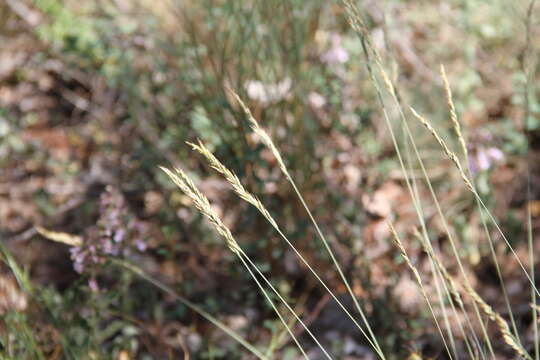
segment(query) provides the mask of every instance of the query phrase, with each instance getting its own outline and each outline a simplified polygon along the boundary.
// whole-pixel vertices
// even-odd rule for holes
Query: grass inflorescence
[[[19,71],[0,76],[0,154],[30,151],[11,137],[15,122],[4,121],[4,115],[21,117],[21,138],[32,139],[41,155],[27,164],[28,174],[56,172],[84,186],[78,193],[88,196],[105,187],[100,201],[76,202],[55,214],[52,210],[67,197],[52,181],[29,182],[38,209],[49,216],[32,216],[31,229],[0,232],[14,234],[14,245],[39,236],[57,243],[50,246],[69,247],[71,275],[55,289],[33,286],[30,275],[48,273],[37,266],[20,267],[1,238],[0,256],[14,281],[0,276],[0,350],[9,358],[109,358],[127,359],[152,353],[201,358],[314,359],[377,358],[381,360],[435,358],[456,360],[514,358],[540,360],[537,247],[537,216],[533,167],[527,165],[526,247],[513,210],[501,215],[489,183],[489,163],[480,175],[473,165],[485,148],[473,136],[481,131],[467,126],[480,118],[511,117],[531,139],[538,136],[535,34],[535,0],[525,7],[523,26],[525,45],[516,61],[522,66],[515,81],[523,91],[507,94],[481,116],[471,110],[479,99],[464,104],[463,94],[480,88],[492,63],[472,79],[456,79],[451,61],[434,72],[415,57],[413,39],[436,36],[419,32],[412,37],[390,35],[395,9],[414,7],[415,1],[382,6],[345,0],[335,3],[205,1],[190,5],[135,3],[133,13],[145,8],[160,13],[166,21],[138,29],[122,11],[113,16],[115,7],[130,10],[129,4],[101,4],[84,12],[120,18],[112,33],[57,0],[36,1],[33,8],[18,0],[0,4],[0,19],[8,7],[29,26],[36,26],[35,35],[53,54],[62,53],[67,64],[79,58],[83,71],[61,73],[56,61],[48,61],[38,80],[14,90],[9,87],[35,75]],[[64,112],[93,125],[80,133],[98,132],[88,146],[68,154],[64,149],[81,140],[76,133],[55,132],[56,122],[41,136],[38,125],[57,118],[23,110],[49,104],[58,87]],[[233,225],[211,193],[188,172],[200,158],[191,156],[179,134],[192,150],[219,174],[216,183],[232,190],[234,219],[247,204],[251,215]],[[14,175],[1,173],[0,201],[13,197],[16,206],[0,212],[17,226],[29,209],[3,178],[22,179],[18,162],[7,159]],[[370,199],[371,187],[390,179],[400,196],[374,196],[383,211],[364,211],[358,199]],[[118,132],[84,94],[95,90],[97,104],[114,94],[121,104],[109,112],[120,115]],[[481,26],[472,32],[468,16],[461,26],[475,36],[472,48],[459,49],[470,56],[477,51],[477,37],[494,44],[498,27]],[[406,310],[391,289],[398,280],[405,279],[406,296],[418,295],[419,303]],[[231,344],[207,330],[202,340],[190,336],[203,329],[192,314],[208,322],[233,339]],[[447,2],[445,11],[480,14],[483,8],[476,2]],[[428,73],[421,78],[435,95],[425,100],[425,90],[410,87],[419,63]],[[346,38],[322,29],[323,14],[331,14],[336,28],[349,26]],[[95,161],[94,144],[130,149],[120,156],[113,150]],[[16,110],[3,112],[30,88],[44,88],[42,95],[21,100]],[[33,329],[33,319],[51,323],[46,338]],[[354,93],[356,71],[363,80],[359,99],[341,99]],[[70,178],[78,167],[89,167],[88,180]],[[15,296],[20,296],[21,311],[3,312]],[[225,281],[199,285],[211,272],[219,273]],[[27,61],[7,56],[6,73]],[[145,163],[116,174],[114,164]],[[495,281],[483,285],[479,275],[486,267]],[[505,12],[498,20],[504,29],[516,14]],[[81,156],[84,160],[60,168],[56,162]],[[102,80],[86,79],[89,69],[104,75]],[[117,40],[126,38],[136,44],[119,49]],[[326,149],[331,140],[340,144],[334,154]],[[240,316],[216,315],[211,313],[226,309]],[[148,283],[161,290],[160,297],[147,290]],[[342,182],[350,181],[346,196],[340,193]],[[154,39],[141,35],[156,26]],[[407,58],[403,75],[397,57]],[[243,277],[253,282],[249,288],[240,283]],[[328,45],[334,53],[318,56]],[[336,176],[343,164],[347,178]],[[337,330],[337,324],[347,322],[347,330]],[[131,132],[142,136],[132,145]],[[52,339],[48,350],[40,339]],[[177,40],[176,20],[183,30]],[[80,230],[89,218],[93,226]],[[190,292],[205,304],[196,304]],[[41,168],[45,155],[52,158]]]

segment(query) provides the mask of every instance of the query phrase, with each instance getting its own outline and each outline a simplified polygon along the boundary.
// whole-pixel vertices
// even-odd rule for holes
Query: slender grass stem
[[[123,260],[112,258],[109,261],[131,272],[155,286],[201,316],[224,332],[233,339],[258,358],[264,360],[270,360],[252,345],[245,340],[237,333],[219,320],[198,306],[179,294],[171,288],[153,277],[140,268]]]
[[[249,273],[252,278],[256,283],[259,289],[271,306],[283,324],[289,334],[301,352],[305,359],[309,360],[309,358],[288,324],[281,314],[277,307],[272,300],[256,276],[253,272],[251,268],[252,266],[261,276],[262,274],[258,269],[245,254],[242,250],[239,256],[242,263]],[[293,309],[289,307],[285,300],[280,296],[280,300],[286,305],[289,310],[295,317],[298,322],[299,318]],[[301,323],[305,328],[305,326],[301,321]],[[248,260],[249,264],[245,261]]]
[[[458,318],[457,311],[449,289],[440,271],[435,264],[434,259],[428,255],[432,272],[433,281],[436,287],[442,313],[449,338],[455,357],[459,358],[447,313],[440,287],[440,283],[442,283],[446,297],[451,307],[454,316]],[[434,251],[427,232],[427,227],[422,216],[419,215],[423,213],[421,198],[419,196],[417,180],[415,177],[411,177],[412,186],[414,193],[413,202],[415,202],[422,229],[422,235],[416,229],[416,234],[423,246],[430,248],[425,250],[429,254]],[[468,338],[460,321],[458,321],[458,327],[463,337],[470,356],[474,359],[474,355]],[[405,142],[406,152],[405,152],[407,163],[412,172],[412,162],[411,155],[410,142],[407,138]],[[464,308],[463,303],[459,303],[460,307],[466,317],[467,323],[472,331],[472,325],[467,313]],[[473,330],[471,333],[478,347],[480,346],[476,335]]]
[[[377,341],[365,314],[361,307],[357,298],[354,293],[350,284],[343,272],[340,265],[333,252],[328,241],[326,239],[318,225],[308,206],[291,176],[287,172],[286,175],[288,180],[292,186],[310,219],[333,262],[339,275],[343,282],[350,296],[366,327],[373,342],[372,344],[377,351],[381,359],[385,359],[385,357],[380,346]]]
[[[348,292],[351,297],[356,308],[360,314],[369,334],[369,338],[364,332],[359,326],[359,328],[375,349],[381,359],[385,360],[384,354],[373,332],[365,314],[359,303],[334,254],[329,244],[313,216],[302,195],[287,168],[280,153],[270,137],[265,130],[260,127],[258,123],[242,100],[234,91],[230,90],[233,95],[244,110],[253,130],[262,140],[265,145],[269,148],[276,159],[282,172],[295,191],[316,230],[319,237],[323,243],[332,260]],[[275,221],[269,220],[276,229]]]
[[[266,284],[291,313],[302,326],[306,331],[312,339],[321,350],[327,359],[331,360],[332,358],[328,353],[324,347],[317,338],[311,331],[282,296],[275,288],[268,279],[258,268],[246,254],[242,251],[241,253],[243,257],[251,266],[263,280]]]
[[[401,167],[404,172],[407,185],[409,192],[414,200],[414,194],[409,180],[406,175],[407,173],[401,154],[397,140],[394,134],[393,129],[386,107],[381,90],[372,67],[372,61],[378,67],[388,89],[398,109],[400,117],[413,147],[414,151],[422,170],[426,182],[429,188],[440,216],[445,226],[445,230],[449,237],[452,247],[465,281],[468,281],[466,274],[460,260],[459,256],[437,198],[433,189],[428,175],[415,143],[414,138],[407,123],[400,101],[397,96],[394,86],[389,79],[384,70],[378,54],[370,42],[368,34],[360,14],[354,4],[347,0],[345,0],[349,14],[349,21],[351,25],[358,33],[366,60],[366,67],[371,80],[376,90],[377,98],[382,109],[384,118],[390,133],[398,158]],[[490,339],[483,323],[477,304],[473,303],[476,315],[482,328],[484,338],[492,356],[494,356],[494,354]],[[375,61],[371,59],[370,49],[374,54]],[[419,213],[419,218],[424,217]]]
[[[205,147],[203,143],[199,141],[197,145],[190,143],[193,149],[197,151],[205,157],[213,168],[225,177],[239,197],[254,206],[272,226],[276,230],[280,236],[323,287],[336,302],[339,306],[358,328],[373,348],[379,352],[376,346],[368,335],[357,321],[318,274],[314,269],[283,232],[273,217],[261,201],[248,191],[242,184],[237,176],[230,170],[226,167]]]
[[[414,276],[416,281],[420,287],[423,296],[428,306],[442,340],[445,348],[451,360],[454,359],[451,352],[436,316],[433,307],[429,298],[418,270],[413,264],[408,255],[401,241],[397,232],[391,222],[388,222],[389,229],[393,237],[395,243],[399,250],[401,255],[412,272]],[[456,354],[455,344],[453,344],[454,348],[453,350]],[[454,340],[453,339],[450,331],[450,339]]]

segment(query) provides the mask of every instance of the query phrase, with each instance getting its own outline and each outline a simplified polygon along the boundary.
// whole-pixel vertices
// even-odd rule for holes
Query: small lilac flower
[[[349,53],[341,45],[341,37],[337,34],[333,34],[331,38],[331,48],[327,51],[321,54],[320,58],[322,62],[330,65],[337,64],[341,64],[347,62],[349,59]]]
[[[122,193],[113,187],[108,186],[106,190],[100,197],[100,215],[96,224],[88,229],[84,237],[83,244],[70,250],[74,268],[76,272],[83,273],[89,269],[104,263],[108,256],[119,257],[117,256],[130,257],[136,249],[142,252],[146,250],[147,246],[145,239],[148,233],[147,225],[130,212]],[[94,278],[94,283],[89,284],[91,288],[97,289],[97,284]]]
[[[481,171],[486,171],[493,167],[496,163],[504,161],[504,154],[500,149],[493,147],[486,148],[482,146],[478,146],[469,156],[469,165],[471,172],[475,175]]]
[[[71,258],[75,261],[75,260],[77,256],[80,251],[80,246],[73,246],[75,247],[71,247],[69,250]]]
[[[499,149],[494,147],[490,147],[486,151],[489,157],[496,161],[502,161],[504,160],[504,156],[503,152]]]
[[[74,264],[74,267],[75,271],[79,273],[83,273],[85,268],[84,267],[84,262],[80,260],[76,260]]]
[[[72,247],[70,250],[71,257],[74,263],[74,270],[79,273],[82,273],[84,270],[84,266],[85,254],[82,250],[81,247],[77,246],[78,247]]]
[[[97,282],[95,278],[91,277],[88,283],[88,284],[90,288],[93,292],[97,292],[99,291],[99,287]]]
[[[114,239],[114,242],[118,243],[122,241],[123,240],[126,233],[125,229],[121,228],[115,232],[113,239]]]
[[[146,251],[147,247],[147,245],[141,238],[137,238],[135,241],[135,244],[137,248],[140,252],[142,252]]]
[[[477,154],[476,159],[479,169],[483,171],[488,170],[491,164],[490,160],[487,153],[484,149],[480,149]]]

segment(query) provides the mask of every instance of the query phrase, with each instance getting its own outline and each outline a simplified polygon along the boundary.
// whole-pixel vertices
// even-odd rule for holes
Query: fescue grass
[[[540,294],[536,286],[534,243],[531,208],[527,208],[527,241],[529,268],[519,257],[512,243],[480,194],[469,166],[469,156],[466,137],[467,129],[462,127],[444,66],[440,65],[440,77],[446,100],[441,106],[447,108],[454,139],[448,142],[431,120],[407,104],[398,80],[395,76],[390,76],[385,61],[374,44],[363,14],[352,0],[342,0],[350,27],[357,33],[365,58],[357,61],[363,61],[394,148],[417,222],[402,230],[415,236],[406,241],[395,227],[393,221],[388,222],[390,237],[416,282],[443,344],[445,355],[451,359],[497,359],[499,343],[504,343],[515,356],[529,360],[540,360],[537,301]],[[239,136],[246,137],[248,126],[269,151],[279,167],[280,175],[292,189],[315,231],[354,307],[354,314],[338,295],[334,284],[330,285],[318,268],[310,263],[263,201],[244,184],[239,176],[220,161],[203,141],[187,142],[192,149],[203,156],[208,164],[224,178],[238,197],[254,207],[292,251],[320,286],[333,300],[346,317],[351,321],[379,359],[392,359],[396,356],[390,353],[364,305],[357,297],[334,249],[335,245],[325,235],[302,193],[300,182],[296,182],[279,147],[239,95],[242,89],[229,89],[226,84],[242,82],[243,74],[238,74],[236,81],[227,80],[227,72],[213,64],[214,76],[219,77],[219,86],[229,94],[224,95],[237,118],[236,129],[244,132]],[[278,318],[283,329],[264,350],[260,344],[251,344],[235,331],[199,306],[136,266],[120,259],[108,258],[113,264],[146,280],[213,324],[240,344],[249,353],[259,359],[268,359],[280,357],[276,348],[286,333],[305,360],[310,358],[311,341],[326,359],[337,359],[320,335],[315,333],[272,281],[272,274],[268,275],[256,264],[257,260],[247,253],[193,179],[181,168],[159,167],[168,177],[189,199],[192,205],[208,222],[239,263]],[[508,320],[483,299],[468,277],[469,268],[462,258],[458,239],[452,230],[453,220],[446,215],[435,186],[428,173],[429,167],[422,158],[413,127],[416,120],[422,125],[438,145],[441,158],[448,158],[462,181],[468,196],[472,197],[480,215],[484,236],[488,245],[507,312]],[[520,331],[520,325],[516,319],[496,251],[496,238],[492,234],[493,229],[509,251],[530,286],[531,311],[533,331],[532,351]],[[41,359],[44,355],[37,344],[30,325],[23,319],[10,323],[19,329],[21,342],[28,348],[22,352],[6,350],[10,357],[22,354]],[[445,251],[436,246],[425,210],[429,206],[434,206],[451,250],[449,257],[455,265],[451,268],[445,264]],[[16,263],[7,250],[1,247],[3,259],[30,297],[36,296],[28,276]],[[81,237],[37,227],[37,232],[46,238],[72,246],[79,246],[82,242]],[[413,241],[419,243],[427,256],[430,273],[423,273],[406,250]],[[295,324],[303,329],[311,340],[297,337],[294,330]],[[530,93],[531,70],[524,68],[527,77],[525,93]],[[534,0],[529,5],[527,34],[528,38]],[[462,316],[464,321],[457,320],[457,333],[452,326],[451,316],[457,319]],[[62,338],[66,353],[70,353],[70,343]],[[460,152],[453,151],[451,145],[455,140]],[[419,194],[425,189],[430,197],[424,198]],[[189,33],[195,42],[196,30]],[[526,101],[524,106],[528,115],[529,105]],[[247,141],[242,140],[242,146],[247,146]],[[501,340],[496,342],[493,333]]]

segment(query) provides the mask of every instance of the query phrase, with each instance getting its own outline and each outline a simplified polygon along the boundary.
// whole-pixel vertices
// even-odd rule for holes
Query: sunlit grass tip
[[[234,254],[239,254],[240,248],[238,244],[232,235],[229,229],[222,221],[215,211],[206,197],[200,192],[196,186],[183,170],[179,168],[175,168],[176,174],[167,168],[160,166],[160,169],[165,172],[174,183],[191,199],[195,206],[210,222],[218,233],[225,240],[228,247]]]

